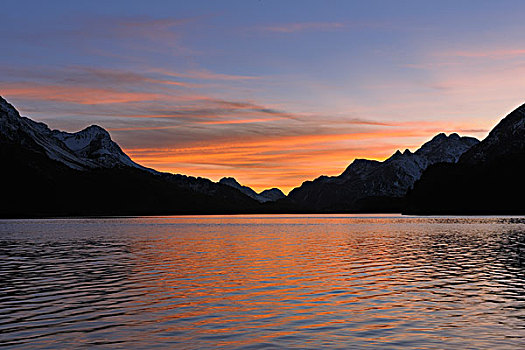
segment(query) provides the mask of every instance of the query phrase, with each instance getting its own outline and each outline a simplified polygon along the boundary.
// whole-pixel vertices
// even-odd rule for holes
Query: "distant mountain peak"
[[[235,178],[231,177],[224,177],[220,179],[219,182],[220,183],[228,185],[242,186],[240,184]]]
[[[78,132],[80,134],[86,134],[99,135],[103,135],[109,137],[110,137],[109,132],[100,126],[96,125],[91,125]]]
[[[231,177],[225,177],[220,179],[218,183],[229,186],[237,189],[246,195],[262,203],[266,202],[275,201],[282,198],[286,197],[282,191],[276,188],[269,189],[265,190],[260,193],[255,192],[254,190],[247,186],[241,185],[235,178]]]
[[[457,140],[461,138],[457,133],[452,133],[448,136],[443,132],[436,135],[431,139],[423,144],[419,149],[424,148],[433,145],[440,144],[444,142],[446,142],[450,140]]]
[[[285,198],[286,196],[280,189],[276,188],[272,188],[270,189],[266,189],[259,193],[259,196],[267,199],[267,201],[274,201]]]

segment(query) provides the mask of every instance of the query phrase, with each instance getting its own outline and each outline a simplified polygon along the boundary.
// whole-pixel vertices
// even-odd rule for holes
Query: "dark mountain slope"
[[[429,168],[408,194],[406,213],[421,214],[525,214],[525,187],[523,183],[525,176],[525,105],[522,105],[507,116],[493,129],[485,139],[461,156],[457,164],[445,165],[437,165]]]
[[[238,189],[238,190],[261,203],[272,202],[286,197],[282,191],[277,188],[273,188],[265,190],[260,193],[257,193],[252,189],[250,187],[241,185],[235,178],[229,177],[225,177],[220,179],[219,183]]]
[[[0,180],[4,185],[2,200],[0,204],[0,217],[48,216],[115,215],[158,215],[162,214],[223,213],[252,212],[258,208],[258,203],[242,194],[222,185],[214,186],[214,192],[209,194],[195,191],[185,186],[180,186],[174,181],[135,168],[97,169],[86,171],[80,171],[69,168],[58,162],[50,160],[42,154],[29,151],[16,145],[1,144],[0,149],[0,159],[5,170],[0,173]]]

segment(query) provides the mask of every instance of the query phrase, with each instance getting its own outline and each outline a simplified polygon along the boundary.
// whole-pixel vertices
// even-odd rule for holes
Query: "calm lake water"
[[[234,216],[24,220],[0,220],[0,346],[21,348],[64,348],[87,347],[132,348],[244,348],[341,348],[496,349],[523,348],[525,344],[525,219],[508,217],[440,218],[335,215],[317,216]]]

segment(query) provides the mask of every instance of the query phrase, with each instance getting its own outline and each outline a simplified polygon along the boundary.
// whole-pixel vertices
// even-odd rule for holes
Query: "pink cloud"
[[[492,50],[484,51],[480,50],[476,51],[458,51],[446,53],[443,55],[448,56],[453,56],[469,58],[510,58],[525,55],[525,49],[502,49],[498,50]]]

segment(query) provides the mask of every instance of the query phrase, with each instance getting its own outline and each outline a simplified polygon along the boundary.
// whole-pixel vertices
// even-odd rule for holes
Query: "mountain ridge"
[[[525,169],[525,105],[521,105],[501,120],[481,142],[475,138],[441,133],[436,135],[414,152],[398,150],[384,161],[354,159],[339,176],[321,176],[294,189],[286,196],[277,188],[265,190],[260,193],[240,184],[233,178],[223,178],[218,183],[205,178],[160,172],[142,166],[129,158],[102,127],[94,125],[73,133],[50,129],[47,125],[21,116],[13,106],[0,96],[0,159],[6,170],[0,173],[0,182],[8,184],[0,210],[0,217],[84,215],[130,215],[239,213],[364,212],[445,213],[525,213],[525,190],[520,186]]]
[[[271,201],[275,201],[286,197],[284,193],[280,189],[276,188],[266,189],[259,193],[255,192],[254,190],[247,186],[241,185],[235,178],[231,177],[224,177],[219,180],[219,183],[235,188],[239,190],[243,193],[252,198],[262,203]]]
[[[455,162],[459,159],[460,155],[480,141],[471,137],[461,137],[455,133],[448,135],[440,133],[424,144],[413,153],[407,149],[403,153],[398,150],[390,157],[382,162],[373,160],[359,159],[354,160],[339,176],[330,177],[322,176],[312,181],[306,181],[299,187],[292,190],[288,196],[293,201],[303,208],[314,210],[364,210],[372,206],[376,206],[379,198],[389,203],[385,210],[391,210],[402,205],[401,199],[429,165],[441,162]]]
[[[99,126],[91,126],[75,133],[52,130],[46,125],[21,116],[13,106],[1,97],[0,102],[0,161],[5,169],[0,174],[0,180],[4,185],[3,200],[0,204],[0,217],[114,215],[134,215],[212,213],[241,213],[261,210],[259,203],[236,189],[204,179],[175,174],[163,173],[142,166],[132,161],[111,138],[108,132]]]

